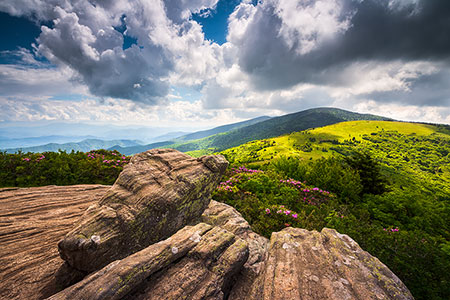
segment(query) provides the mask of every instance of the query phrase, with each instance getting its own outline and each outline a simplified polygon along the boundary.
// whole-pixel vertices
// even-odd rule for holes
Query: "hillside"
[[[416,299],[449,299],[450,239],[450,126],[386,121],[351,121],[247,143],[221,152],[237,171],[224,180],[225,184],[220,188],[216,199],[235,206],[257,231],[271,233],[273,224],[279,227],[286,223],[290,226],[319,230],[324,226],[331,227],[354,238],[357,242],[391,268],[411,290]],[[259,169],[250,173],[252,177],[245,181],[241,175],[247,168]],[[288,211],[291,218],[278,216],[277,211]],[[326,198],[328,192],[335,194],[336,200]],[[286,186],[296,189],[300,196],[286,189]],[[262,213],[266,208],[267,216]]]
[[[56,152],[60,150],[71,152],[72,150],[76,151],[87,152],[92,150],[101,149],[106,149],[116,145],[120,147],[129,147],[134,146],[141,145],[141,142],[136,140],[112,140],[90,139],[86,139],[79,142],[63,143],[64,144],[54,143],[49,143],[44,145],[29,147],[25,147],[6,149],[5,151],[8,153],[15,153],[19,151],[26,152],[40,153],[45,152]]]
[[[304,130],[310,128],[319,127],[346,121],[357,120],[389,120],[383,117],[365,114],[361,114],[334,108],[316,108],[272,118],[255,124],[216,134],[201,139],[184,142],[180,142],[180,139],[176,140],[171,144],[165,145],[164,147],[176,149],[183,152],[198,151],[194,154],[199,155],[219,151],[240,145],[249,141],[263,139],[282,135],[288,133]],[[162,146],[150,144],[142,147],[122,148],[112,148],[128,155]]]
[[[221,152],[230,160],[237,163],[261,163],[284,155],[295,156],[307,159],[312,158],[328,157],[341,151],[343,146],[353,146],[358,145],[359,149],[368,146],[373,146],[373,142],[370,138],[378,135],[383,136],[387,134],[396,132],[401,135],[411,136],[416,136],[420,139],[433,136],[445,138],[450,134],[446,132],[444,126],[439,127],[432,125],[413,123],[386,121],[350,121],[289,134],[269,139],[253,141],[234,148],[228,149]]]
[[[59,144],[75,142],[79,142],[86,139],[92,139],[97,137],[91,136],[74,136],[52,135],[48,136],[43,136],[23,138],[14,138],[0,137],[0,150],[7,149],[25,147],[31,147],[38,146],[51,143],[57,143]]]

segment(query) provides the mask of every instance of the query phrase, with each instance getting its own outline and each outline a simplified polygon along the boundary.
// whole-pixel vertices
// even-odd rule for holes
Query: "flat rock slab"
[[[97,204],[89,208],[80,220],[79,224],[62,240],[57,244],[61,257],[73,268],[79,271],[90,272],[101,268],[114,260],[121,259],[146,247],[170,236],[186,225],[198,219],[209,204],[212,191],[216,188],[222,175],[229,164],[222,155],[212,155],[193,158],[181,152],[171,149],[154,149],[133,156],[129,163],[120,174],[113,186]]]
[[[63,263],[59,256],[56,246],[57,242],[69,232],[87,208],[103,196],[110,186],[94,185],[78,185],[74,186],[52,186],[29,188],[0,188],[0,299],[42,299],[60,290],[54,284],[54,273]]]
[[[377,259],[361,249],[358,244],[347,235],[339,234],[336,230],[324,228],[321,232],[304,230],[299,228],[287,228],[272,234],[270,242],[269,254],[263,271],[256,281],[252,295],[247,299],[282,300],[293,299],[314,300],[331,299],[354,300],[366,300],[370,299],[379,300],[405,300],[414,299],[409,291],[396,275]]]

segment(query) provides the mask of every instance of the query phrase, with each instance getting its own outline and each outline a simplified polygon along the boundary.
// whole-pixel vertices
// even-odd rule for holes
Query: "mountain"
[[[141,140],[147,143],[155,141],[154,138],[174,131],[174,128],[158,127],[151,127],[135,125],[124,126],[120,126],[108,124],[98,124],[49,122],[39,125],[22,122],[23,123],[0,123],[0,136],[2,140],[8,139],[27,138],[32,138],[48,136],[84,137],[76,140],[46,140],[38,144],[40,145],[48,143],[60,143],[77,142],[87,138],[92,138],[106,140]],[[2,149],[11,148],[33,146],[34,145],[22,145],[2,147]]]
[[[174,143],[170,141],[162,141],[164,142],[160,142],[144,145],[137,145],[129,147],[123,147],[119,145],[115,145],[107,149],[110,150],[116,150],[125,155],[129,155],[146,151],[146,150],[158,148],[168,148],[167,146],[171,145]]]
[[[367,114],[361,114],[335,108],[316,108],[272,118],[250,125],[225,132],[220,133],[204,138],[183,143],[177,140],[163,147],[172,148],[185,152],[197,151],[201,154],[220,151],[243,144],[250,141],[268,138],[302,130],[329,125],[346,121],[363,120],[390,120],[390,119],[378,116]],[[123,153],[129,155],[157,147],[154,144],[150,144],[144,146],[122,149]]]
[[[149,140],[151,143],[155,143],[160,142],[173,140],[189,134],[190,134],[189,132],[177,131],[175,132],[171,132],[158,136],[154,137]]]
[[[114,145],[118,145],[121,147],[130,147],[140,145],[141,142],[136,140],[110,140],[90,139],[86,139],[76,143],[67,143],[61,144],[55,143],[51,143],[43,145],[31,147],[26,147],[6,149],[5,151],[8,153],[14,153],[19,151],[26,152],[56,152],[59,150],[67,151],[69,152],[73,150],[76,151],[87,152],[92,150],[101,149],[106,149]]]
[[[129,147],[122,147],[115,145],[107,150],[116,150],[123,154],[128,155],[139,153],[151,149],[163,147],[166,148],[172,148],[177,149],[177,144],[183,144],[184,142],[207,137],[212,135],[225,133],[231,130],[236,129],[242,128],[246,126],[253,125],[265,121],[271,118],[267,116],[263,116],[245,121],[221,126],[208,130],[200,131],[184,135],[172,140],[168,140],[149,144]],[[197,148],[192,150],[198,150]]]
[[[237,129],[248,126],[256,124],[267,120],[272,118],[266,116],[263,116],[241,122],[225,125],[213,128],[213,129],[195,132],[190,134],[185,135],[175,139],[176,142],[180,142],[194,140],[204,138],[213,135],[230,131],[231,130]]]
[[[16,148],[31,147],[42,145],[50,143],[56,143],[61,144],[66,143],[79,142],[86,139],[92,139],[96,137],[90,135],[80,136],[75,136],[53,135],[47,136],[42,136],[22,138],[16,138],[0,137],[0,149]]]
[[[431,172],[441,164],[447,169],[447,163],[440,158],[449,159],[445,149],[450,141],[450,126],[391,121],[348,121],[276,137],[252,141],[233,148],[226,149],[221,152],[232,163],[254,164],[259,165],[286,156],[294,157],[306,160],[311,159],[326,158],[336,155],[347,155],[352,149],[367,150],[372,150],[378,153],[384,153],[380,159],[394,159],[388,165],[395,165],[395,159],[401,157],[408,156],[409,149],[420,148],[419,152],[428,151],[434,147],[440,148],[432,150],[428,159],[436,163],[426,162],[423,158],[419,160],[425,165],[416,167],[423,170],[427,164]],[[413,160],[420,159],[420,155],[411,153],[409,158],[404,160],[411,166]],[[447,142],[431,142],[431,138],[442,139]],[[408,137],[414,140],[411,144],[403,137]],[[422,144],[431,143],[427,146]]]

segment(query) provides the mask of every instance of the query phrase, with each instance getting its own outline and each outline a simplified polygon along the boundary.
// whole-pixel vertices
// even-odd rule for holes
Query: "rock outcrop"
[[[241,299],[268,300],[307,299],[315,300],[330,299],[358,300],[375,299],[390,299],[407,300],[414,299],[404,284],[384,265],[380,261],[361,249],[352,239],[331,229],[324,228],[320,233],[297,228],[288,228],[272,234],[269,246],[266,239],[252,232],[248,224],[235,209],[225,204],[212,201],[202,216],[202,221],[210,224],[200,223],[195,226],[187,226],[168,239],[152,245],[120,261],[114,262],[80,282],[50,298],[52,300],[75,299]]]
[[[186,225],[198,219],[209,203],[211,193],[216,187],[228,163],[222,156],[204,156],[197,159],[175,150],[169,149],[155,149],[133,156],[130,162],[124,169],[112,187],[97,204],[90,207],[82,217],[78,225],[71,231],[58,244],[60,255],[74,269],[85,272],[91,272],[101,268],[114,260],[121,259],[152,244],[168,237]]]
[[[237,273],[248,258],[248,250],[247,243],[233,234],[220,227],[213,227],[204,223],[200,223],[195,226],[186,226],[168,239],[152,245],[122,260],[113,262],[74,285],[49,298],[51,300],[88,299],[93,300],[108,299],[112,300],[123,299],[223,299],[224,295],[230,287],[230,279]]]
[[[285,299],[299,299],[316,300],[320,299],[365,300],[369,299],[404,300],[413,298],[406,286],[383,264],[379,260],[360,248],[358,244],[346,235],[340,234],[332,229],[325,228],[320,232],[306,230],[298,228],[287,228],[279,232],[273,233],[271,237],[268,256],[264,270],[256,280],[251,293],[246,299],[270,300]]]
[[[111,186],[91,185],[79,185],[75,186],[52,186],[29,188],[8,188],[0,189],[0,299],[25,299],[29,300],[42,299],[51,295],[60,290],[54,278],[55,270],[59,269],[63,263],[59,255],[56,245],[74,226],[86,209],[104,195]]]

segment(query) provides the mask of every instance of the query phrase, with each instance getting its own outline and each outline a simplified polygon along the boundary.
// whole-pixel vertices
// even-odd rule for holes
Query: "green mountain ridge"
[[[109,148],[108,150],[116,150],[126,155],[130,155],[146,151],[151,149],[158,148],[172,148],[177,149],[184,152],[191,151],[189,150],[184,151],[178,148],[178,144],[182,148],[197,150],[200,148],[196,146],[192,147],[191,145],[197,145],[197,143],[201,143],[202,140],[206,139],[211,136],[223,134],[230,131],[240,128],[259,123],[271,118],[266,116],[262,116],[256,118],[236,123],[229,124],[217,127],[207,130],[190,133],[174,139],[167,141],[158,142],[149,144],[129,147],[114,146]],[[205,149],[208,147],[205,145]],[[201,146],[200,149],[204,149]]]
[[[123,148],[114,147],[109,150],[117,150],[124,154],[129,155],[159,147],[171,148],[184,152],[198,151],[194,155],[198,155],[215,152],[240,145],[249,141],[262,139],[281,135],[310,128],[319,127],[346,121],[359,120],[392,120],[388,118],[366,114],[361,114],[335,108],[316,108],[272,118],[225,132],[218,133],[201,139],[184,142],[179,139],[172,141],[172,143],[163,146],[152,144],[137,147]]]
[[[200,139],[213,135],[226,132],[255,124],[271,119],[271,117],[266,116],[262,116],[253,119],[241,122],[221,126],[208,130],[200,131],[189,134],[173,139],[173,141],[178,142],[183,142]]]

